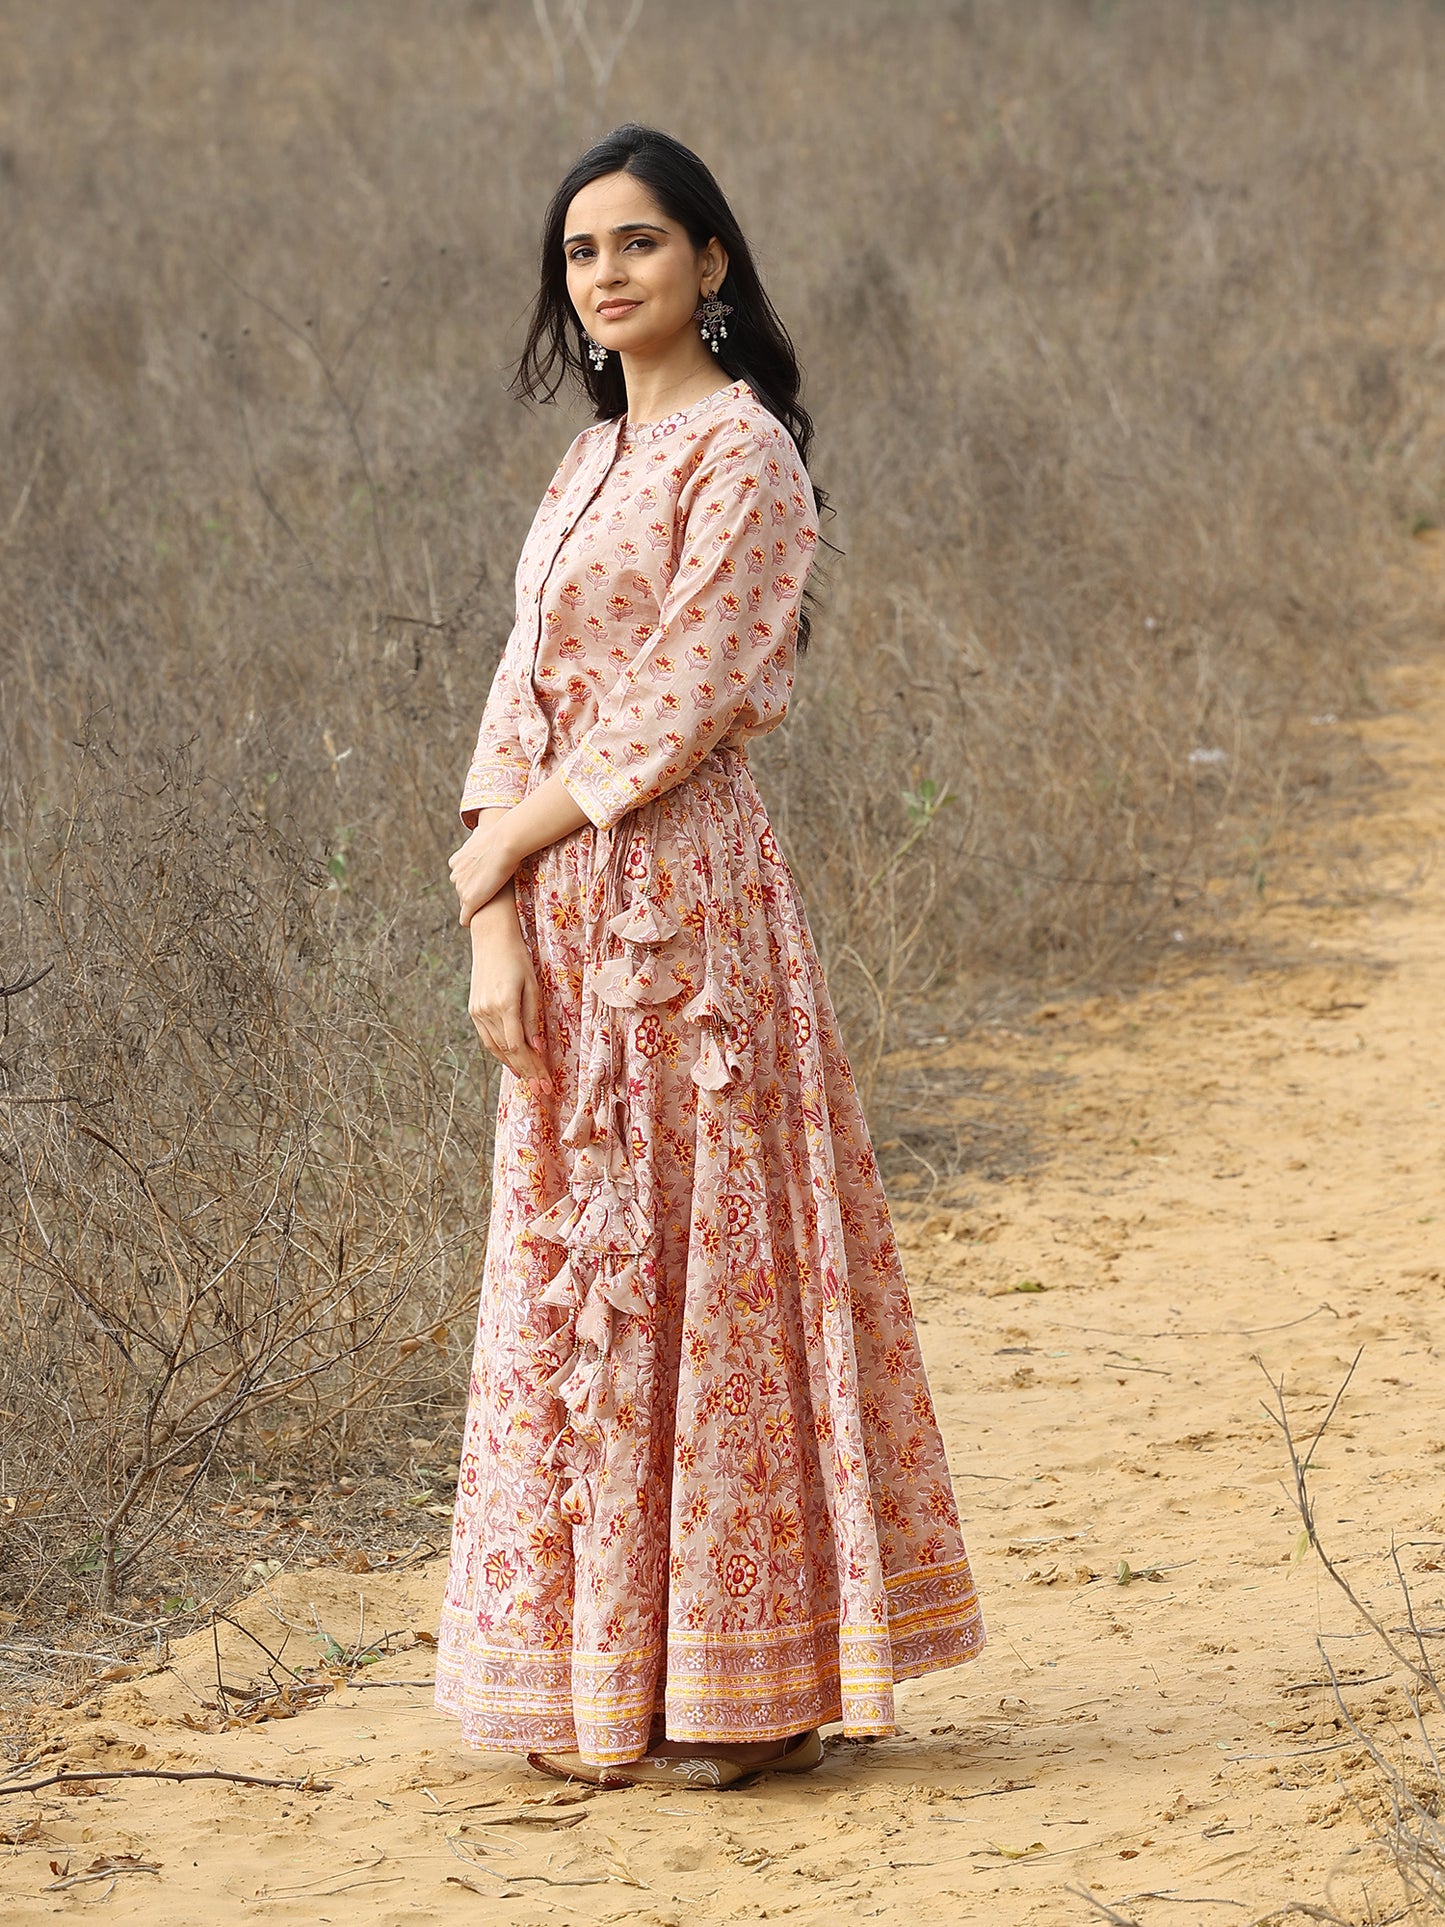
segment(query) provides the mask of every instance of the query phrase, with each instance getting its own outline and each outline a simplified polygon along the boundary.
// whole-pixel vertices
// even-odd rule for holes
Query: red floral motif
[[[723,1572],[724,1590],[733,1598],[744,1597],[752,1592],[758,1581],[758,1567],[752,1559],[741,1553],[732,1553],[725,1562]]]
[[[728,1237],[736,1237],[747,1231],[753,1222],[754,1210],[751,1201],[743,1195],[731,1193],[724,1200],[725,1219]]]
[[[792,1006],[791,1015],[795,1043],[800,1047],[806,1045],[812,1037],[812,1022],[809,1013],[801,1006]]]
[[[638,1020],[633,1033],[634,1046],[641,1056],[650,1059],[655,1058],[664,1048],[664,1036],[662,1024],[656,1015],[649,1013]]]
[[[742,1416],[748,1411],[750,1402],[750,1388],[746,1375],[740,1372],[735,1372],[728,1378],[723,1395],[724,1408],[731,1416]]]
[[[475,1453],[466,1453],[461,1460],[458,1489],[466,1498],[474,1498],[479,1490],[479,1461]]]

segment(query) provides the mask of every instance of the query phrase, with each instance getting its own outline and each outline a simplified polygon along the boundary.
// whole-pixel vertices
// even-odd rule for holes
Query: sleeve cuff
[[[632,788],[584,738],[561,763],[558,771],[563,785],[597,829],[608,829],[646,798],[632,792]]]
[[[470,774],[463,791],[459,812],[466,827],[474,827],[478,812],[485,809],[510,808],[521,802],[526,794],[527,777],[523,772],[492,770]]]

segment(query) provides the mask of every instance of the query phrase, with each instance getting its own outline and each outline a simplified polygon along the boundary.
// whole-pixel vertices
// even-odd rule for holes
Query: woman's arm
[[[522,860],[587,824],[590,819],[564,786],[560,772],[555,772],[522,801],[507,809],[483,812],[467,841],[451,855],[449,869],[460,900],[460,923],[468,924],[504,890],[510,895],[510,881]]]
[[[471,953],[469,1013],[483,1045],[520,1078],[541,1083],[549,1092],[552,1088],[544,1053],[539,987],[532,958],[521,930],[510,878],[470,919]],[[502,808],[484,811],[477,827],[494,826],[511,812]]]
[[[680,563],[663,599],[657,625],[599,705],[598,717],[559,766],[561,781],[592,823],[603,829],[682,782],[716,745],[763,733],[782,720],[791,693],[799,607],[818,538],[815,500],[805,472],[789,439],[781,434],[745,437],[721,449],[687,485],[688,502],[679,535]]]

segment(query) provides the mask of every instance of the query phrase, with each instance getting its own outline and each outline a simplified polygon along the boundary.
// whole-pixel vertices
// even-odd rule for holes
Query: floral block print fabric
[[[657,1729],[694,1742],[768,1740],[839,1719],[853,1736],[894,1730],[893,1683],[973,1656],[985,1637],[879,1172],[804,914],[746,762],[745,741],[782,720],[791,686],[799,602],[817,537],[814,499],[794,443],[740,382],[661,424],[592,426],[573,442],[538,512],[517,572],[517,620],[496,674],[462,799],[463,816],[515,801],[556,768],[590,823],[524,863],[515,879],[519,917],[539,972],[552,1097],[502,1073],[492,1205],[438,1658],[437,1701],[483,1749],[574,1748],[598,1764],[638,1758]]]

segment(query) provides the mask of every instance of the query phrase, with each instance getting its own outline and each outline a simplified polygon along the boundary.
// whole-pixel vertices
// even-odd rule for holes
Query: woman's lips
[[[640,304],[635,301],[620,301],[598,305],[597,312],[600,317],[607,319],[619,318],[635,309]]]

